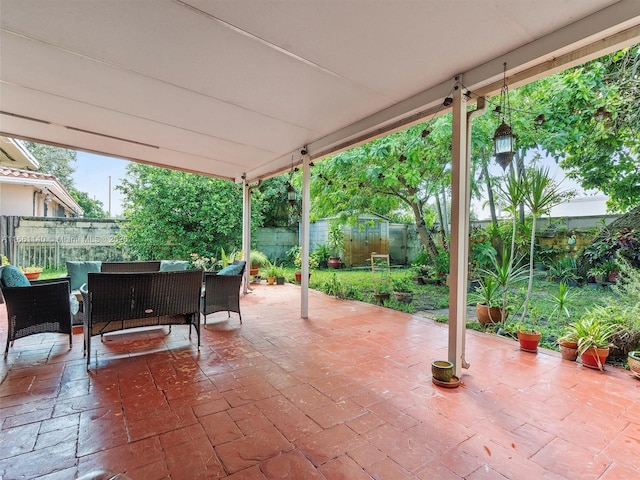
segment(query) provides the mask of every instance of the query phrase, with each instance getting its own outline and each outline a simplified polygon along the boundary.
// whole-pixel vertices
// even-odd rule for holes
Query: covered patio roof
[[[432,115],[451,92],[455,76],[461,74],[465,88],[479,95],[491,95],[500,89],[505,61],[511,87],[640,41],[640,0],[564,0],[496,1],[457,0],[453,2],[401,0],[387,1],[253,1],[157,0],[82,2],[73,1],[3,0],[0,5],[0,134],[240,181],[244,176],[249,182],[282,172],[299,162],[304,145],[314,160]]]

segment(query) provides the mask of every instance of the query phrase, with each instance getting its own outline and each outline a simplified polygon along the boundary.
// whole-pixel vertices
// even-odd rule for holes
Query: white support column
[[[243,282],[243,293],[248,294],[249,275],[250,267],[250,256],[251,234],[251,190],[247,182],[243,180],[243,218],[242,241],[242,246],[244,254],[244,258],[246,265]]]
[[[305,319],[308,318],[309,297],[309,254],[310,232],[309,234],[310,216],[310,159],[308,155],[303,155],[302,193],[301,244],[301,257],[302,261],[301,270],[301,317]]]
[[[469,186],[470,164],[466,150],[466,133],[467,125],[466,102],[462,94],[462,79],[460,74],[456,79],[456,85],[454,89],[452,111],[453,116],[452,141],[452,187],[450,265],[449,285],[450,289],[449,326],[448,360],[455,364],[455,375],[460,379],[464,358],[464,341],[466,317],[468,262],[469,207]]]

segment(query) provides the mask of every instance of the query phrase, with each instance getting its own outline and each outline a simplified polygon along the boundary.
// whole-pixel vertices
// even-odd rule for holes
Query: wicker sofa
[[[72,293],[75,294],[79,301],[83,302],[80,292],[80,287],[87,282],[87,276],[89,272],[102,272],[106,273],[121,272],[154,272],[163,271],[184,270],[188,268],[188,262],[184,261],[162,260],[153,260],[151,261],[122,261],[112,262],[90,261],[68,261],[66,263],[68,274],[65,278],[69,279],[71,286]],[[81,303],[80,311],[73,316],[73,325],[79,325],[83,324],[83,307]]]
[[[136,272],[88,273],[87,285],[81,289],[84,307],[83,321],[84,325],[84,343],[88,369],[91,361],[91,340],[93,336],[130,328],[164,325],[189,325],[190,331],[193,326],[198,336],[198,349],[200,345],[200,305],[203,280],[203,273],[200,269],[169,272]]]

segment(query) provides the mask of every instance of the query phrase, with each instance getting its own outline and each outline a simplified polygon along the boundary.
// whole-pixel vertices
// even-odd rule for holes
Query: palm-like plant
[[[560,282],[559,285],[558,295],[551,295],[554,305],[554,307],[550,315],[552,319],[556,314],[559,324],[563,314],[568,320],[570,317],[570,313],[567,306],[570,301],[575,295],[575,293],[571,291],[567,284],[564,282]]]
[[[527,173],[523,178],[522,189],[522,199],[532,215],[532,225],[530,243],[529,266],[529,276],[527,292],[520,321],[524,321],[530,301],[532,291],[534,272],[534,254],[536,227],[536,223],[538,216],[548,211],[553,207],[563,202],[572,196],[574,192],[561,190],[559,182],[558,184],[550,177],[548,168],[530,168]]]

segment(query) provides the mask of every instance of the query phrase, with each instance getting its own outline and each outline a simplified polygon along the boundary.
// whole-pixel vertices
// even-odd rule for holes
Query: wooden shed
[[[346,267],[370,265],[370,257],[372,253],[389,254],[389,220],[381,216],[373,214],[363,214],[358,216],[355,225],[343,225],[344,239],[344,248],[341,258]],[[317,221],[310,225],[310,250],[314,251],[318,245],[327,243],[327,237],[332,219],[325,218]]]

